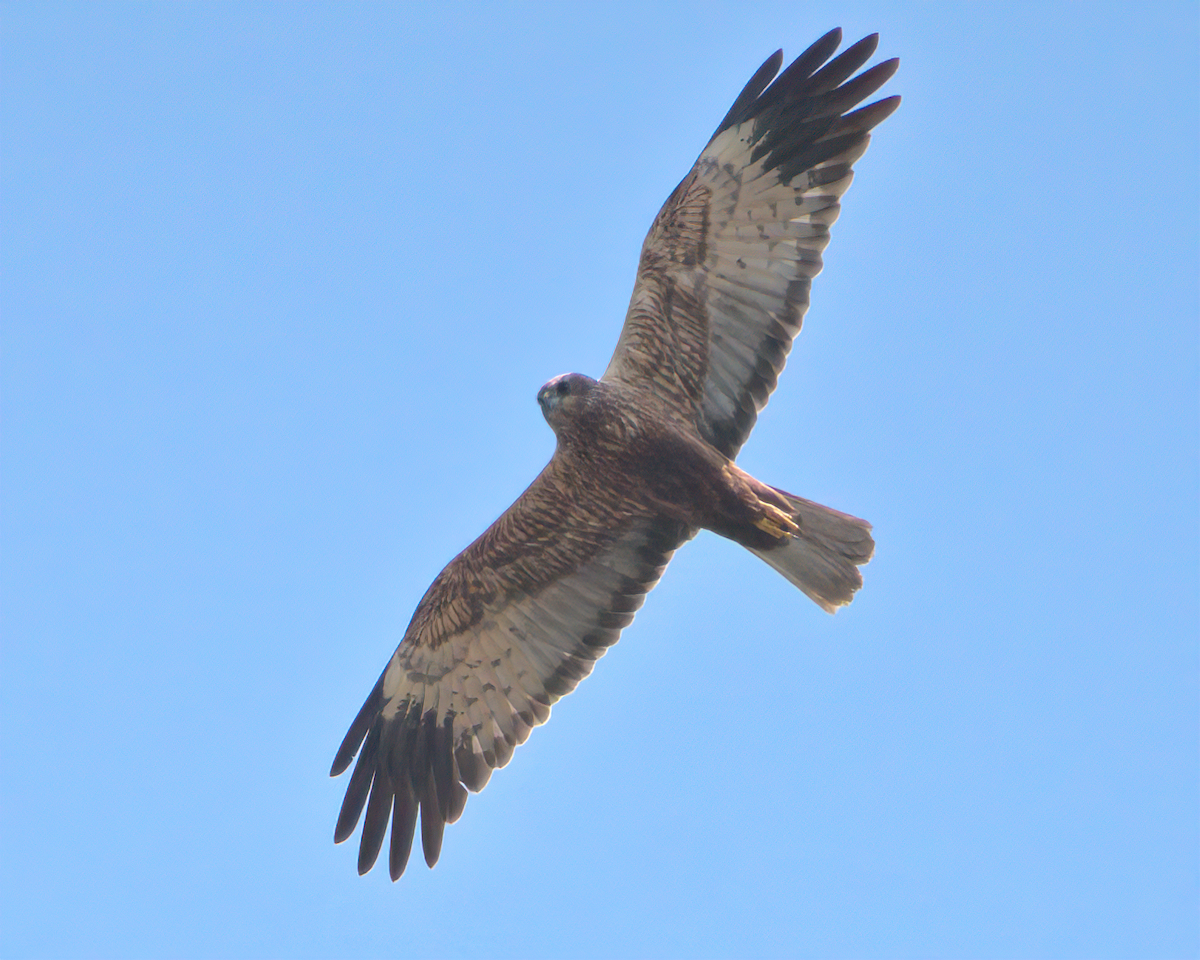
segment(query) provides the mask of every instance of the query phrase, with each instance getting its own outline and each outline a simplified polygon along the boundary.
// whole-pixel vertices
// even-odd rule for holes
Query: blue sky
[[[0,15],[0,347],[0,612],[0,953],[27,957],[723,957],[1181,957],[1198,955],[1198,758],[1198,16],[1195,4],[813,3],[465,6],[5,4]],[[764,480],[872,520],[879,548],[855,604],[831,619],[752,556],[709,534],[686,546],[620,643],[449,828],[438,868],[356,876],[354,846],[331,843],[345,781],[326,776],[334,751],[434,574],[518,495],[554,447],[533,396],[552,374],[603,371],[621,325],[643,233],[749,75],[779,45],[792,56],[835,24],[851,39],[879,30],[879,59],[900,55],[901,110],[880,128],[848,195],[787,372],[739,462]]]

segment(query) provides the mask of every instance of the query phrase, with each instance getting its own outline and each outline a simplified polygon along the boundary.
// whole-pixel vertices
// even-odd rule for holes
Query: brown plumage
[[[374,865],[391,822],[389,865],[393,880],[404,871],[420,812],[422,849],[430,867],[438,860],[444,826],[461,815],[468,790],[479,791],[562,695],[569,693],[629,623],[678,547],[700,529],[710,529],[752,550],[830,613],[851,600],[874,548],[868,523],[762,484],[732,463],[776,383],[808,304],[808,292],[857,158],[866,150],[870,130],[899,105],[895,96],[847,113],[893,75],[898,61],[886,61],[848,80],[873,53],[878,39],[871,35],[830,60],[841,40],[837,29],[822,38],[777,77],[783,54],[773,55],[752,77],[691,170],[658,213],[644,244],[631,304],[614,356],[600,381],[569,373],[547,382],[537,398],[558,439],[554,457],[514,505],[439,574],[420,602],[401,643],[346,735],[332,766],[335,777],[358,755],[334,833],[337,843],[349,838],[366,809],[358,860],[360,874]]]

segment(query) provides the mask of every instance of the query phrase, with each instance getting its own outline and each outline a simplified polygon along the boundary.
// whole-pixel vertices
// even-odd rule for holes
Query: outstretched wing
[[[625,324],[604,379],[648,385],[694,419],[701,435],[725,455],[734,457],[749,434],[782,369],[808,305],[811,280],[822,269],[822,253],[852,177],[852,165],[868,148],[869,130],[893,112],[900,100],[893,96],[847,114],[895,73],[899,61],[886,61],[848,80],[874,53],[878,35],[869,36],[829,61],[840,42],[841,30],[834,30],[813,45],[771,83],[783,60],[781,51],[768,59],[744,88],[696,163],[659,212],[644,243],[637,278]]]
[[[348,732],[334,760],[331,775],[341,774],[358,754],[334,834],[338,843],[351,836],[366,807],[357,868],[363,874],[375,864],[391,820],[389,863],[392,880],[399,878],[408,860],[419,807],[424,857],[431,867],[438,859],[444,825],[461,815],[468,789],[478,792],[536,726],[548,720],[551,704],[572,690],[628,624],[664,570],[675,548],[695,532],[680,523],[639,514],[612,489],[579,494],[579,481],[556,457],[508,511],[440,573],[420,603],[404,638]]]

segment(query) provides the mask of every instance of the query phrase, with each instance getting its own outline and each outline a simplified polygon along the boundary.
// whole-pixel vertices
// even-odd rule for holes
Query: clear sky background
[[[1198,848],[1198,15],[1195,3],[809,3],[797,4],[294,5],[3,5],[0,97],[2,254],[2,658],[0,662],[0,953],[28,957],[1196,957]],[[552,374],[603,371],[621,325],[644,231],[751,73],[779,45],[793,56],[835,24],[852,40],[875,30],[902,69],[881,93],[905,96],[859,165],[788,371],[739,462],[764,480],[873,520],[879,548],[855,605],[830,618],[751,555],[707,533],[685,547],[624,638],[450,827],[436,871],[414,859],[402,880],[356,875],[354,846],[331,843],[345,781],[326,776],[335,750],[433,576],[521,492],[554,447],[533,396]]]

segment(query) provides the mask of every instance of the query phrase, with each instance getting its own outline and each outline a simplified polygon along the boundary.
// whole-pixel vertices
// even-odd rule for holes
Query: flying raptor
[[[834,58],[842,33],[834,29],[781,72],[782,51],[767,59],[741,92],[694,165],[663,206],[645,238],[629,310],[611,362],[599,381],[574,372],[550,379],[536,397],[558,441],[551,461],[513,505],[439,574],[420,602],[397,648],[338,749],[330,775],[342,774],[358,754],[334,832],[336,843],[351,837],[366,808],[357,862],[360,874],[374,866],[390,824],[389,867],[393,881],[405,870],[419,816],[424,859],[432,867],[440,855],[444,826],[461,816],[469,791],[479,792],[491,776],[618,639],[680,545],[706,528],[750,549],[830,613],[851,601],[874,547],[869,523],[761,483],[733,462],[775,385],[808,306],[810,290],[855,163],[868,147],[870,130],[896,110],[898,96],[853,109],[893,76],[899,62],[891,59],[853,76],[874,53],[878,36],[870,35]]]

